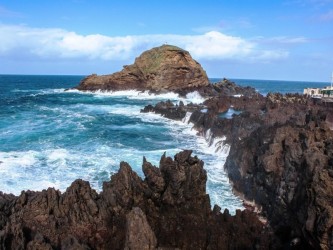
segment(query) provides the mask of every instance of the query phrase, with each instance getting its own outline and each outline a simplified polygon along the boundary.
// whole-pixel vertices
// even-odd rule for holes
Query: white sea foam
[[[25,89],[15,89],[11,90],[11,92],[16,93],[26,93],[33,92],[37,92],[40,90],[35,90],[31,89],[33,90]]]
[[[140,116],[141,113],[140,112],[141,107],[140,106],[132,105],[113,105],[109,107],[108,112],[108,113],[113,114],[128,116],[132,117],[135,116]]]
[[[48,89],[32,90],[14,90],[11,92],[17,92],[28,93],[32,93],[27,96],[33,97],[46,95],[55,94],[64,93],[65,89],[63,88],[59,89]]]
[[[70,89],[67,89],[63,91],[66,93],[71,93],[86,94],[90,92],[84,92],[77,89],[72,89],[74,88]],[[89,93],[94,94],[92,92]]]
[[[22,190],[41,190],[50,187],[54,187],[63,191],[76,179],[80,178],[89,181],[94,189],[100,191],[103,181],[108,180],[111,174],[116,172],[122,159],[127,161],[138,174],[142,176],[141,168],[143,155],[153,164],[158,166],[161,155],[165,152],[171,157],[183,149],[194,149],[194,154],[204,161],[208,176],[207,188],[212,200],[212,204],[218,204],[222,207],[228,207],[231,212],[233,207],[241,208],[240,200],[232,195],[231,188],[223,167],[229,148],[224,142],[223,138],[214,138],[209,129],[203,136],[198,136],[198,132],[192,128],[193,124],[188,123],[191,113],[187,113],[183,121],[174,121],[153,113],[139,113],[143,107],[141,103],[155,103],[150,100],[170,100],[174,102],[195,103],[202,103],[204,100],[198,92],[189,93],[186,98],[181,98],[175,93],[156,95],[147,92],[127,91],[110,93],[106,92],[81,92],[77,90],[67,90],[68,93],[79,93],[86,96],[79,96],[77,102],[66,106],[60,105],[39,105],[35,114],[38,119],[30,118],[35,116],[31,115],[16,125],[10,127],[19,137],[32,132],[38,137],[39,132],[59,131],[54,138],[49,137],[37,142],[42,144],[29,151],[0,152],[0,181],[2,191],[17,194]],[[61,141],[69,134],[62,131],[70,131],[72,137],[81,132],[81,128],[92,126],[99,118],[106,119],[105,132],[109,130],[140,131],[141,126],[152,126],[147,128],[153,130],[154,126],[167,134],[170,141],[157,140],[153,137],[141,133],[140,136],[145,137],[142,141],[149,144],[156,144],[156,148],[152,147],[131,147],[117,138],[109,140],[99,137],[102,133],[93,138],[88,137],[87,141],[76,145],[74,141],[69,143],[68,147],[57,144],[52,140]],[[145,123],[126,124],[112,123],[112,117],[125,116],[139,119]],[[39,94],[54,93],[66,93],[63,88],[54,91],[42,90]],[[94,100],[97,102],[91,102],[92,98],[111,98],[103,100]],[[146,102],[134,100],[149,100]],[[85,102],[80,102],[81,98]]]
[[[21,190],[38,190],[45,189],[49,187],[54,187],[63,191],[76,179],[81,178],[90,181],[95,190],[100,188],[98,181],[94,181],[99,174],[104,171],[108,175],[115,165],[113,158],[107,154],[97,151],[97,155],[81,153],[77,151],[73,152],[61,148],[59,149],[49,149],[44,151],[6,152],[0,152],[0,181],[2,184],[1,191],[18,195]]]
[[[229,146],[226,144],[222,150],[217,146],[213,143],[209,146],[202,141],[206,140],[202,140],[201,143],[198,143],[200,150],[206,154],[210,154],[212,157],[207,158],[203,158],[205,164],[205,168],[207,172],[207,191],[210,196],[212,205],[217,204],[223,208],[227,207],[233,215],[237,209],[244,209],[242,202],[239,198],[233,195],[232,188],[231,184],[225,171],[223,167],[225,163],[227,157],[229,153]]]
[[[184,118],[182,120],[183,123],[188,124],[190,120],[190,118],[192,114],[191,112],[186,112],[186,114]]]
[[[61,168],[65,168],[67,165],[67,160],[65,159],[69,158],[69,154],[67,150],[65,149],[56,149],[54,150],[53,150],[46,152],[47,158],[47,163],[50,167],[51,166],[55,164],[56,164]]]
[[[158,99],[165,100],[179,100],[179,98],[178,94],[174,93],[175,92],[170,92],[162,94],[149,94],[146,90],[146,92],[139,93],[138,95],[128,96],[129,99],[134,99],[149,100],[153,100],[155,99],[160,100]]]
[[[223,167],[230,150],[230,145],[225,143],[225,137],[214,137],[214,136],[209,128],[202,136],[198,136],[198,133],[192,127],[193,124],[188,124],[187,119],[183,119],[184,124],[182,128],[180,125],[176,126],[176,123],[172,122],[170,126],[173,131],[174,129],[175,136],[181,137],[180,140],[187,139],[188,148],[193,148],[195,152],[205,163],[205,168],[207,171],[208,178],[207,185],[207,190],[210,195],[212,205],[218,204],[222,207],[227,206],[232,214],[238,209],[243,209],[242,201],[232,194],[232,188],[226,173]],[[181,136],[182,134],[185,138]]]
[[[19,165],[23,168],[33,166],[36,162],[36,156],[37,152],[30,150],[31,151],[23,152],[0,152],[0,162],[1,160],[0,168],[0,172],[9,170],[13,167]]]
[[[155,100],[153,99],[162,100],[180,100],[180,99],[177,93],[171,92],[160,94],[149,93],[149,91],[126,90],[116,91],[105,91],[97,90],[99,91],[91,92],[83,92],[86,93],[91,94],[98,98],[109,97],[125,97],[129,99],[146,100]]]
[[[64,88],[61,88],[57,89],[42,89],[41,88],[40,93],[45,94],[53,94],[64,93],[65,91],[65,89]]]
[[[89,151],[71,150],[63,148],[48,149],[42,151],[0,152],[0,174],[1,192],[18,194],[23,190],[34,190],[36,191],[53,187],[65,191],[72,181],[79,178],[90,181],[93,188],[100,191],[102,181],[108,180],[110,175],[116,172],[121,161],[126,160],[139,174],[142,163],[142,156],[146,155],[153,164],[158,165],[161,156],[165,150],[173,154],[180,150],[175,148],[149,151],[139,151],[135,148],[125,147],[122,144],[116,143],[109,146],[97,144],[92,145]],[[89,144],[85,145],[80,146],[86,148]]]
[[[162,116],[161,115],[149,112],[150,113],[141,113],[137,116],[144,122],[155,123],[161,123],[159,122],[168,123],[170,121],[169,119]]]
[[[186,96],[185,102],[186,100],[186,102],[190,102],[195,104],[199,104],[203,103],[206,99],[202,97],[199,93],[200,92],[195,91],[190,93],[189,92]]]
[[[88,95],[92,95],[97,98],[110,97],[125,97],[129,99],[146,100],[164,100],[179,101],[183,101],[185,105],[186,104],[190,103],[199,104],[203,103],[206,99],[199,94],[199,92],[195,91],[188,93],[184,99],[184,97],[180,97],[177,93],[171,92],[155,94],[148,91],[127,90],[117,91],[108,91],[98,90],[93,92],[89,91],[81,91],[74,89],[68,89],[70,90],[66,90],[66,92],[71,93],[79,93]]]

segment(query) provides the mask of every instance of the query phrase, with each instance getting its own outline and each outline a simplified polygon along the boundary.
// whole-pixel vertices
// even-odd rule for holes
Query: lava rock
[[[246,211],[238,211],[236,215],[232,216],[227,212],[222,213],[216,207],[212,212],[209,197],[206,191],[207,174],[203,167],[204,163],[196,157],[191,156],[192,151],[182,151],[173,158],[162,155],[159,167],[155,167],[144,159],[142,168],[145,175],[144,181],[135,173],[127,163],[121,161],[119,171],[111,177],[110,181],[104,183],[102,192],[98,193],[90,187],[88,182],[81,180],[77,180],[63,193],[51,188],[39,192],[23,191],[19,197],[0,193],[1,218],[0,239],[0,249],[158,249],[251,249],[260,247],[267,248],[271,246],[272,240],[269,228],[259,221],[256,214]]]

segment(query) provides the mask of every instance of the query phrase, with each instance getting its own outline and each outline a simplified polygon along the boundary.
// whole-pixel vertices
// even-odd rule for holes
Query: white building
[[[303,94],[308,95],[306,96],[316,97],[320,97],[324,96],[322,94],[322,90],[319,88],[306,88],[305,90],[304,88]]]

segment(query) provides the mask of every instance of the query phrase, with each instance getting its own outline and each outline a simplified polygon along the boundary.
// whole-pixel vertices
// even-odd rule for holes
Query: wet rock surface
[[[98,193],[91,188],[88,182],[77,180],[63,193],[50,188],[41,192],[22,191],[21,196],[14,196],[0,193],[1,218],[0,233],[0,249],[7,249],[252,249],[269,248],[272,243],[268,228],[258,220],[256,215],[248,211],[237,211],[236,216],[231,216],[226,209],[223,214],[217,205],[212,211],[209,198],[206,192],[206,184],[207,176],[201,160],[196,157],[191,156],[191,151],[183,151],[171,158],[163,155],[160,162],[160,166],[156,167],[144,159],[143,163],[144,181],[135,173],[127,163],[121,162],[119,172],[112,176],[110,181],[104,183],[102,192]]]
[[[223,94],[208,100],[204,103],[206,110],[202,112],[203,106],[191,107],[183,106],[180,113],[191,112],[190,120],[200,135],[205,137],[208,143],[212,143],[215,137],[227,137],[222,143],[231,145],[225,168],[236,192],[249,201],[255,202],[273,229],[277,247],[287,249],[333,249],[333,208],[333,134],[331,129],[333,108],[321,103],[316,102],[302,95],[294,94],[283,95],[278,93],[270,93],[265,97],[258,95],[236,97]],[[219,116],[231,107],[242,112],[229,119]],[[175,114],[171,115],[164,109],[164,116],[172,118]],[[161,113],[160,109],[150,109],[157,113]],[[173,113],[180,107],[171,107]]]
[[[295,113],[286,119],[286,117],[273,119],[281,121],[273,124],[266,122],[261,128],[256,130],[240,142],[233,145],[225,166],[235,189],[242,192],[247,199],[253,200],[262,207],[264,213],[268,218],[278,237],[287,244],[292,245],[297,243],[301,248],[318,249],[332,249],[332,236],[333,214],[332,204],[333,198],[332,172],[333,152],[333,135],[325,121],[325,115],[333,110],[306,111],[296,108]],[[287,114],[282,109],[278,114]]]

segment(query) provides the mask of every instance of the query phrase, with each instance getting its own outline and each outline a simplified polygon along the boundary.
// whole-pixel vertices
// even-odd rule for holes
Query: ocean
[[[210,196],[212,205],[217,204],[223,208],[228,208],[232,214],[237,209],[243,209],[242,201],[232,193],[231,186],[223,169],[223,165],[228,154],[229,146],[217,149],[214,145],[209,145],[204,138],[198,136],[186,119],[180,122],[172,121],[158,115],[150,113],[146,114],[140,113],[140,109],[149,104],[154,104],[162,100],[171,100],[177,104],[181,99],[184,103],[194,102],[199,103],[203,101],[202,97],[195,92],[190,94],[185,98],[179,98],[176,94],[154,95],[132,91],[124,91],[113,93],[85,93],[74,90],[64,91],[77,85],[84,76],[44,76],[22,75],[0,75],[0,190],[5,193],[20,194],[22,190],[32,190],[37,191],[52,187],[64,191],[74,180],[79,178],[89,181],[94,190],[101,191],[102,183],[109,180],[111,175],[117,172],[120,161],[126,161],[143,178],[142,163],[143,155],[149,161],[158,166],[160,158],[165,151],[168,156],[172,156],[183,149],[191,149],[195,155],[204,161],[208,176],[207,191]],[[278,81],[242,80],[232,79],[237,83],[244,86],[253,86],[261,93],[266,94],[270,92],[284,92],[301,93],[305,87],[324,87],[330,83],[313,83]],[[220,79],[213,78],[212,83]]]

